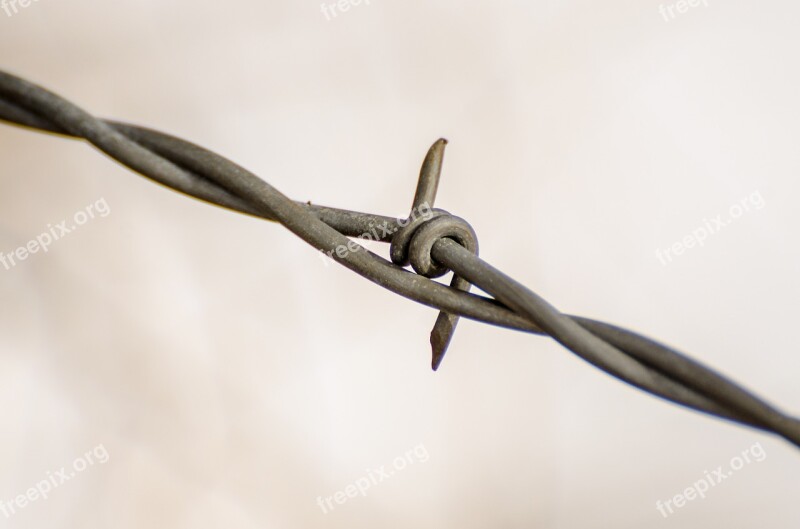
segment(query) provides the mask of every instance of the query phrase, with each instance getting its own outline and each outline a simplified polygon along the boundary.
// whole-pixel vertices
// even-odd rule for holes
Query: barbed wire
[[[800,420],[785,413],[716,371],[665,345],[621,327],[591,319],[564,314],[529,289],[478,257],[477,235],[467,221],[434,206],[447,141],[441,139],[434,143],[424,159],[410,217],[403,219],[293,201],[254,174],[215,153],[168,134],[122,122],[99,119],[52,92],[16,76],[0,71],[0,120],[37,130],[86,140],[113,159],[152,180],[197,199],[229,209],[279,223],[312,246],[359,275],[401,296],[440,310],[431,335],[433,370],[439,367],[460,317],[524,332],[550,336],[584,360],[627,383],[669,401],[718,418],[776,434],[800,448]],[[372,239],[390,244],[390,261],[356,243],[352,238]],[[432,280],[452,271],[454,276],[449,286]],[[492,297],[469,293],[472,284]],[[426,207],[428,215],[414,214]]]

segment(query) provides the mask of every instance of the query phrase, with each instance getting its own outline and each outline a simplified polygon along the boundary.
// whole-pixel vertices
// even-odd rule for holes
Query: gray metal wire
[[[498,326],[551,337],[583,359],[619,379],[659,397],[703,413],[776,434],[800,448],[800,420],[785,413],[710,368],[662,344],[631,331],[596,320],[564,314],[523,285],[499,271],[477,256],[477,237],[468,222],[437,208],[424,217],[395,218],[293,201],[254,174],[215,153],[181,139],[157,131],[125,123],[98,119],[58,95],[16,76],[0,71],[0,121],[66,136],[85,139],[113,159],[152,180],[203,201],[279,223],[318,250],[359,275],[395,293],[441,311],[431,334],[434,370],[439,366],[460,316]],[[434,142],[423,163],[411,213],[423,206],[433,207],[447,141]],[[367,235],[390,244],[391,262],[350,240]],[[431,280],[448,271],[455,273],[450,286]],[[470,285],[475,285],[492,297],[468,293]],[[342,246],[356,251],[337,252]],[[415,272],[403,268],[410,263]]]

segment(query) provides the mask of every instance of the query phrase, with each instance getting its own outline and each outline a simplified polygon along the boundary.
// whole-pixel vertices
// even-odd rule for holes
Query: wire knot
[[[432,255],[435,244],[444,239],[450,239],[456,242],[474,254],[478,253],[477,237],[472,227],[467,221],[444,210],[433,207],[441,174],[444,152],[447,143],[446,139],[439,139],[430,148],[422,164],[410,216],[404,221],[399,223],[400,229],[393,235],[390,248],[390,256],[393,263],[405,267],[410,263],[417,274],[429,278],[441,277],[450,270],[441,263],[436,262]],[[459,318],[457,314],[440,311],[430,336],[430,341],[432,348],[432,370],[438,369],[455,331]],[[454,274],[450,284],[451,288],[465,292],[470,291],[471,285],[466,279]]]
[[[410,217],[405,225],[393,236],[390,248],[390,256],[395,265],[406,266],[410,263],[417,274],[430,278],[440,277],[449,272],[447,268],[434,260],[431,254],[434,244],[442,238],[450,238],[473,253],[478,254],[478,246],[476,233],[467,221],[442,209],[429,209],[426,215]]]

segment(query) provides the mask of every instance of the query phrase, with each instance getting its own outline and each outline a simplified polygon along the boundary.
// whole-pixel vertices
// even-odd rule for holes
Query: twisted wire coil
[[[478,256],[477,236],[468,222],[441,209],[432,209],[429,218],[395,218],[293,201],[254,174],[219,155],[181,139],[154,130],[122,122],[99,119],[48,90],[0,70],[0,120],[41,131],[84,139],[118,162],[156,182],[206,202],[282,224],[301,239],[359,275],[395,293],[441,311],[431,336],[434,370],[441,361],[459,317],[535,334],[549,335],[576,355],[624,382],[685,407],[746,426],[774,433],[800,448],[800,420],[785,413],[710,368],[665,345],[621,327],[591,319],[564,314],[522,284],[494,268]],[[441,139],[432,146],[424,162],[414,206],[433,205],[445,142]],[[376,225],[386,226],[378,240],[390,243],[391,262],[361,246],[340,255],[335,249],[355,244],[349,237],[361,237]],[[450,271],[455,274],[450,286],[431,280]],[[492,297],[467,292],[473,284]],[[414,272],[404,269],[410,262]]]

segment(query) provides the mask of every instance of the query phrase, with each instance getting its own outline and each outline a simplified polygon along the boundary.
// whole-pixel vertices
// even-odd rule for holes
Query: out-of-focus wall
[[[120,167],[85,144],[0,125],[0,251],[5,255],[91,206],[95,216],[41,252],[0,271],[0,400],[4,434],[0,439],[0,521],[10,527],[140,528],[446,527],[787,528],[799,526],[800,452],[777,439],[678,409],[615,381],[546,339],[463,321],[439,373],[429,372],[428,334],[436,312],[403,300],[326,261],[285,229],[184,198]],[[684,350],[797,414],[800,410],[798,311],[800,123],[797,3],[740,1],[486,2],[368,0],[188,2],[178,0],[110,2],[38,0],[25,7],[18,0],[0,12],[0,68],[39,82],[99,115],[146,125],[203,144],[241,163],[295,199],[390,215],[407,214],[424,151],[440,135],[450,140],[437,204],[472,222],[484,257],[566,311],[625,325]],[[729,475],[698,498],[686,491],[721,467]]]

